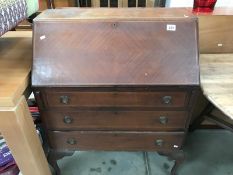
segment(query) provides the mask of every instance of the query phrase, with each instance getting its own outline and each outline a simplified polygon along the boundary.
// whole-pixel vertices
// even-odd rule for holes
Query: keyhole
[[[115,24],[114,22],[112,25],[113,28],[116,28],[117,26],[116,22]]]

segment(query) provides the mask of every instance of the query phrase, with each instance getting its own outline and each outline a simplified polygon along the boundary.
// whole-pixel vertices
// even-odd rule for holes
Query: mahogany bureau
[[[176,165],[182,157],[182,148],[196,96],[196,91],[199,86],[199,79],[197,18],[184,9],[134,9],[89,9],[67,8],[45,11],[34,20],[34,40],[32,83],[41,114],[50,150],[50,162],[55,165],[54,155],[62,156],[64,152],[78,150],[93,150],[146,151],[157,151],[162,154],[168,154],[178,161],[170,173],[175,175]]]

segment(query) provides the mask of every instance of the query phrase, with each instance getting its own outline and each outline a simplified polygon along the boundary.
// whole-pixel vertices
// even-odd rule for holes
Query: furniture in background
[[[66,5],[80,7],[165,7],[166,0],[67,0]],[[46,0],[47,2],[47,7],[50,8],[54,8],[59,7],[62,2],[61,2],[58,0]],[[64,1],[63,2],[64,4]]]
[[[9,32],[0,38],[0,116],[0,131],[7,143],[21,172],[25,175],[37,174],[38,175],[49,175],[51,174],[38,137],[25,99],[30,91],[29,88],[32,54],[32,32]],[[17,26],[17,24],[33,14],[38,10],[38,0],[18,0],[10,1],[0,0],[0,14],[1,18],[0,25],[0,36]]]
[[[27,18],[29,18],[34,15],[33,14],[37,12],[39,8],[38,1],[39,0],[11,0],[13,1],[0,0],[0,14],[1,18],[0,23],[0,36],[7,32],[8,31],[16,27],[19,23]]]
[[[32,56],[32,32],[9,32],[0,38],[0,86],[0,130],[10,149],[18,166],[23,174],[24,175],[49,175],[51,174],[38,136],[36,132],[32,118],[27,105],[26,99],[30,92],[30,76]]]
[[[198,14],[199,20],[200,42],[200,53],[201,87],[204,95],[209,101],[208,105],[204,108],[199,117],[195,119],[190,129],[190,130],[194,130],[206,119],[217,124],[222,127],[233,131],[233,68],[232,70],[233,62],[233,45],[232,47],[233,39],[232,31],[233,29],[233,8],[216,8],[212,14],[204,14],[200,13]]]
[[[226,54],[201,54],[200,58],[201,76],[201,83],[203,92],[206,97],[210,101],[204,109],[198,118],[196,118],[190,128],[191,132],[192,131],[199,127],[204,120],[208,120],[228,130],[233,131],[233,93],[232,95],[233,89],[233,72],[232,68],[233,62],[233,54]]]
[[[94,7],[165,7],[165,0],[91,0],[91,6]]]
[[[182,147],[196,98],[196,91],[199,87],[198,43],[197,18],[185,9],[125,8],[118,9],[110,8],[100,9],[67,8],[43,11],[34,21],[34,52],[32,76],[32,84],[35,96],[38,103],[50,148],[50,162],[55,164],[56,154],[58,159],[68,151],[81,150],[93,150],[156,151],[170,156],[177,161],[170,174],[175,174],[176,169],[183,157]],[[59,173],[58,165],[53,165]],[[50,50],[46,49],[49,44]]]

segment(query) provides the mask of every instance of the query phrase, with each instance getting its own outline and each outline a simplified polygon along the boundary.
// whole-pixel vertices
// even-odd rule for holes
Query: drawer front
[[[187,105],[189,94],[185,91],[181,91],[173,92],[169,91],[163,92],[159,91],[153,92],[87,92],[73,91],[69,92],[63,91],[47,91],[44,98],[46,98],[47,103],[45,104],[49,107],[184,107]]]
[[[54,111],[50,111],[42,112],[43,121],[48,129],[55,130],[116,130],[132,130],[136,131],[141,130],[154,130],[167,131],[171,130],[184,129],[186,122],[188,113],[184,111],[76,111],[72,112],[65,110],[60,112]]]
[[[149,151],[168,150],[172,150],[179,149],[183,142],[184,136],[183,132],[142,132],[114,132],[92,131],[77,131],[67,132],[53,131],[49,131],[48,135],[51,148],[58,150],[62,150],[66,149],[71,150],[109,150],[116,151],[120,150],[125,151],[143,151],[141,150]]]

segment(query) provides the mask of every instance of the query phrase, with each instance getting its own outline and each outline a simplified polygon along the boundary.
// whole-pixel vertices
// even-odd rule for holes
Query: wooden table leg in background
[[[205,116],[210,114],[214,108],[214,106],[209,102],[205,108],[203,110],[199,116],[194,120],[192,124],[189,128],[189,131],[192,132],[197,129],[198,129],[198,128],[205,119]]]
[[[0,130],[10,149],[23,175],[51,175],[49,167],[38,136],[36,132],[32,118],[28,108],[26,100],[24,96],[22,96],[18,103],[15,107],[0,107]]]

